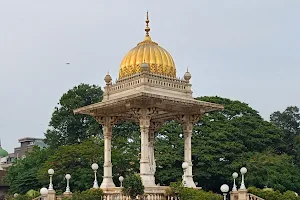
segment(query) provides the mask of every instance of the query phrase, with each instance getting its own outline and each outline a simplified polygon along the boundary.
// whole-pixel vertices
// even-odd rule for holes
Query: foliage
[[[36,198],[36,197],[40,196],[40,192],[39,192],[35,190],[32,189],[28,191],[27,190],[26,195],[32,198]]]
[[[47,174],[48,169],[53,168],[55,172],[53,176],[53,183],[56,190],[60,190],[64,191],[66,185],[65,174],[69,173],[72,177],[70,180],[70,186],[73,191],[82,191],[87,189],[92,186],[93,178],[93,172],[90,166],[94,163],[103,163],[103,139],[91,138],[86,140],[80,144],[76,144],[64,146],[59,147],[55,154],[49,157],[42,165],[38,172],[37,176],[39,181],[46,184],[49,180],[48,172]],[[100,166],[97,174],[98,176],[98,181],[102,179],[101,177],[102,173],[102,167]]]
[[[96,103],[102,100],[102,96],[103,92],[99,86],[93,85],[91,86],[87,84],[81,84],[71,89],[60,98],[58,105],[54,110],[51,120],[49,124],[50,128],[45,132],[46,139],[45,141],[50,147],[55,148],[64,145],[80,143],[84,140],[90,137],[95,136],[102,136],[102,130],[100,125],[91,116],[79,114],[74,115],[73,112],[74,109]]]
[[[194,125],[192,144],[192,154],[194,177],[195,182],[198,182],[205,189],[209,189],[215,191],[219,191],[219,187],[225,182],[232,181],[231,174],[236,171],[241,167],[246,164],[245,153],[262,152],[269,148],[274,149],[275,152],[278,152],[278,142],[279,144],[283,133],[278,127],[262,119],[258,112],[254,110],[246,104],[241,102],[219,97],[201,97],[200,100],[224,105],[224,110],[209,113],[202,117],[200,121]],[[158,132],[155,145],[157,164],[157,180],[163,185],[168,185],[169,183],[180,179],[183,172],[181,166],[183,159],[184,140],[182,132],[182,126],[175,121],[171,121],[164,126]],[[238,162],[241,165],[233,165]]]
[[[182,186],[181,182],[174,182],[170,184],[171,189],[166,191],[168,195],[173,196],[177,196],[181,198],[179,199],[186,200],[221,200],[223,199],[221,195],[215,194],[211,192],[207,192],[203,190],[200,190],[191,188],[187,188]]]
[[[282,192],[289,190],[299,191],[300,183],[300,169],[293,163],[292,156],[288,156],[287,154],[282,154],[278,155],[271,151],[267,151],[259,153],[249,153],[247,157],[245,154],[246,165],[245,165],[250,173],[246,173],[246,184],[251,185],[262,188],[265,187],[269,187],[273,188]],[[233,163],[237,166],[241,166],[241,163]]]
[[[270,119],[270,121],[282,129],[284,133],[284,138],[283,136],[282,143],[284,144],[283,151],[290,155],[293,155],[294,157],[295,162],[299,165],[300,165],[300,115],[299,108],[295,106],[290,106],[285,109],[285,111],[281,112],[277,111],[271,114]]]
[[[122,193],[124,193],[126,195],[131,197],[131,199],[135,199],[138,195],[143,195],[144,193],[144,187],[142,183],[141,177],[137,174],[132,174],[130,175],[125,177],[123,184]]]
[[[76,200],[97,200],[102,199],[101,196],[102,198],[104,194],[102,190],[103,189],[96,189],[92,188],[82,192],[76,192],[71,196],[73,197],[67,198],[62,199],[65,200],[69,200],[67,199]]]
[[[37,147],[35,147],[32,152],[30,152],[26,154],[26,158],[18,160],[16,160],[14,164],[10,167],[8,168],[6,176],[4,178],[4,182],[11,186],[10,187],[9,192],[12,194],[16,193],[23,194],[32,189],[37,189],[41,187],[40,183],[37,179],[36,175],[42,163],[46,160],[49,155],[51,155],[51,151],[48,150],[50,149],[41,149]]]
[[[114,182],[118,184],[119,182],[118,177],[122,175],[124,177],[133,173],[139,173],[140,145],[140,131],[138,126],[134,123],[129,121],[130,122],[124,122],[117,124],[113,127],[112,140],[112,156],[113,170]]]
[[[271,189],[261,189],[253,187],[249,187],[248,189],[249,193],[251,193],[255,195],[265,199],[266,200],[300,200],[300,197],[296,195],[296,193],[292,191],[287,191],[283,193],[280,193],[280,191]]]

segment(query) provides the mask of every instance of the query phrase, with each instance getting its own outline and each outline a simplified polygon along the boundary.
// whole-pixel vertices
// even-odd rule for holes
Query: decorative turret
[[[188,82],[190,81],[191,77],[191,75],[189,71],[188,72],[188,68],[184,75],[184,80]]]
[[[110,85],[112,80],[112,79],[109,73],[108,72],[104,79],[106,83],[106,85]]]
[[[149,72],[150,71],[149,64],[144,61],[141,65],[141,72]]]

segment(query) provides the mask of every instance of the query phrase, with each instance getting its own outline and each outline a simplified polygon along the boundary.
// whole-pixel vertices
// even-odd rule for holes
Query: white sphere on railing
[[[94,171],[98,170],[98,166],[99,167],[97,163],[93,163],[91,167]]]
[[[247,173],[247,169],[244,167],[243,166],[240,170],[241,174],[243,174],[243,175]]]
[[[54,170],[53,169],[49,169],[48,172],[49,175],[53,175],[54,174]]]
[[[235,171],[232,175],[232,176],[235,180],[238,176],[238,173],[236,172]]]
[[[124,177],[122,176],[120,176],[119,179],[120,182],[123,182],[124,181]]]
[[[65,177],[68,181],[69,180],[71,179],[71,175],[70,174],[66,174]]]
[[[44,187],[40,189],[40,193],[42,196],[46,196],[48,193],[48,189]]]
[[[221,192],[224,193],[228,193],[229,191],[229,186],[227,184],[223,184],[220,188]]]

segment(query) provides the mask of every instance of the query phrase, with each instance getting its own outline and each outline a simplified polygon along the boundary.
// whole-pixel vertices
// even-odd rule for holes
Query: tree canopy
[[[78,114],[76,115],[73,114],[73,110],[77,108],[89,105],[93,103],[101,102],[102,98],[103,92],[99,86],[85,84],[81,84],[76,86],[65,93],[60,99],[58,105],[54,109],[51,119],[49,123],[49,129],[45,132],[46,139],[46,143],[51,147],[56,148],[62,145],[66,145],[71,144],[80,143],[84,140],[92,136],[102,136],[102,131],[101,127],[91,116]]]

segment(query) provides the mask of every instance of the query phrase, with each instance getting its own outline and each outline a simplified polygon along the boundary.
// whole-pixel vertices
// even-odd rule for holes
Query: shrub
[[[122,193],[128,196],[132,199],[136,198],[139,195],[143,195],[144,193],[144,187],[142,183],[141,177],[137,174],[133,174],[126,177],[125,178],[123,184]]]
[[[170,189],[166,191],[168,195],[175,196],[179,196],[181,200],[221,200],[223,199],[221,195],[212,193],[211,191],[209,192],[203,191],[205,190],[200,190],[191,188],[187,188],[182,186],[181,182],[176,182],[178,183],[171,183],[170,185]]]
[[[266,189],[261,189],[254,187],[249,187],[248,189],[249,193],[251,193],[255,195],[265,199],[266,200],[300,200],[300,197],[295,195],[297,194],[296,193],[292,191],[287,191],[283,193],[279,193],[281,192],[277,190],[274,191],[274,190],[270,188]]]

